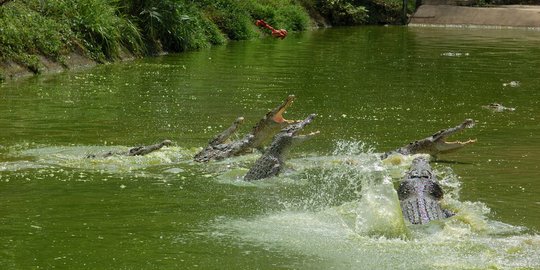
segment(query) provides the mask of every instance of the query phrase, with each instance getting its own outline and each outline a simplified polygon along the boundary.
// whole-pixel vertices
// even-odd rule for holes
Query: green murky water
[[[11,83],[0,87],[0,269],[436,269],[540,269],[540,174],[540,33],[535,31],[505,30],[367,27],[331,29],[291,35],[283,41],[268,39],[234,43],[204,51],[139,60]],[[255,154],[210,164],[195,164],[190,158],[214,135],[242,114],[247,120],[243,132],[291,93],[298,97],[286,116],[296,120],[314,112],[319,115],[308,129],[322,131],[318,136],[291,151],[288,170],[280,177],[255,183],[244,183],[239,179],[259,155]],[[478,143],[457,153],[446,155],[433,165],[447,193],[445,204],[456,211],[456,217],[424,226],[414,226],[403,223],[394,188],[411,159],[397,166],[380,162],[376,154],[427,136],[436,130],[457,125],[466,118],[477,119],[477,125],[456,138],[478,138]],[[171,138],[176,145],[144,157],[114,157],[106,159],[84,159],[84,155],[162,141]],[[512,112],[495,113],[480,107],[495,101],[517,109]]]

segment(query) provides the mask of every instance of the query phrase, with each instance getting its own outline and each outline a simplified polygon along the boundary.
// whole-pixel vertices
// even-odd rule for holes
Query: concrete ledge
[[[409,25],[462,25],[497,27],[497,26],[504,27],[535,28],[540,28],[540,6],[523,6],[519,5],[488,7],[469,7],[446,5],[421,5],[411,18]]]

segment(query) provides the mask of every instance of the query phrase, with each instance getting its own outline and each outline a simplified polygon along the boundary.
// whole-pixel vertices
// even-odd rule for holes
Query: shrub
[[[223,44],[227,38],[235,40],[249,39],[260,35],[254,21],[262,18],[278,29],[282,28],[292,31],[300,31],[306,29],[309,24],[309,17],[305,9],[300,3],[309,3],[310,9],[315,2],[334,3],[353,21],[360,18],[361,9],[347,4],[349,0],[111,0],[28,0],[0,1],[0,61],[14,61],[24,65],[37,73],[42,69],[40,57],[45,56],[62,63],[63,56],[74,50],[81,51],[93,59],[100,62],[117,59],[126,50],[136,55],[164,51],[176,52],[206,47],[212,44]],[[334,6],[322,5],[329,10]]]
[[[69,28],[49,18],[44,17],[21,2],[16,1],[5,5],[0,8],[0,59],[4,61],[11,60],[23,65],[28,66],[33,72],[39,72],[41,68],[39,61],[38,55],[46,55],[57,60],[62,53],[67,51],[66,40],[74,36]]]
[[[301,31],[306,30],[308,26],[310,21],[309,15],[307,13],[305,9],[300,6],[296,5],[289,5],[278,8],[276,12],[276,27],[284,28],[290,31]]]
[[[229,39],[236,40],[243,40],[255,37],[257,34],[253,25],[254,22],[249,13],[249,7],[253,4],[248,1],[243,2],[231,0],[204,0],[199,2],[199,7],[205,10],[206,14]]]
[[[360,5],[356,4],[354,0],[320,0],[318,3],[318,8],[323,16],[329,19],[331,24],[336,25],[356,25],[364,23],[367,17],[367,11],[365,7]]]
[[[206,47],[210,44],[222,44],[225,40],[215,25],[211,22],[197,9],[195,5],[187,1],[159,0],[148,1],[124,0],[119,4],[123,11],[131,16],[141,29],[143,38],[150,52],[153,53],[164,50],[169,51],[181,51]]]
[[[252,0],[248,6],[248,11],[253,21],[259,19],[263,19],[268,23],[276,28],[282,28],[291,31],[301,31],[306,29],[311,21],[307,12],[303,7],[303,6],[295,2],[288,0],[260,0],[256,1]]]
[[[283,28],[292,31],[298,31],[305,30],[309,24],[309,16],[305,9],[300,5],[289,0],[245,0],[241,1],[231,0],[218,0],[216,1],[208,0],[197,1],[202,9],[203,8],[210,19],[231,39],[236,40],[249,39],[257,36],[256,28],[254,24],[256,20],[263,19],[268,23],[276,28]]]
[[[142,52],[141,39],[137,27],[129,20],[117,14],[117,7],[109,5],[109,1],[101,0],[49,0],[43,1],[42,10],[43,14],[51,18],[55,18],[65,24],[70,26],[72,30],[88,51],[93,59],[103,61],[117,58],[124,47],[134,53],[138,54]]]
[[[117,10],[114,6],[110,6],[106,0],[50,0],[46,1],[32,0],[22,0],[6,3],[0,7],[0,58],[4,61],[14,61],[27,67],[34,72],[39,73],[42,68],[40,56],[45,56],[62,63],[63,56],[76,48],[81,49],[93,59],[99,61],[111,60],[118,57],[121,50],[125,48],[133,53],[138,54],[142,52],[142,44],[138,29],[127,19],[116,14]]]

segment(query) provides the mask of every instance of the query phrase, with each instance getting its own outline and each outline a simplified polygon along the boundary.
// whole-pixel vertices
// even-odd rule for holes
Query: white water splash
[[[118,146],[44,146],[40,147],[22,146],[15,146],[10,149],[9,156],[16,159],[16,161],[0,163],[0,169],[15,171],[39,168],[67,168],[88,171],[111,173],[118,173],[139,172],[154,167],[172,165],[176,165],[190,161],[194,153],[193,149],[185,149],[178,147],[165,147],[157,151],[144,156],[131,156],[115,155],[105,158],[85,158],[90,154],[98,154],[110,151],[127,152],[130,147]]]
[[[306,191],[301,199],[293,198],[282,199],[284,210],[261,215],[250,219],[221,219],[212,225],[219,237],[234,237],[242,247],[247,244],[257,246],[274,253],[299,253],[309,257],[317,257],[316,263],[306,262],[303,269],[500,269],[527,268],[535,269],[540,267],[540,236],[527,234],[525,229],[489,219],[490,208],[479,202],[462,202],[458,200],[460,185],[459,179],[449,167],[433,166],[448,196],[444,203],[456,212],[456,216],[443,220],[433,221],[425,225],[413,225],[406,222],[403,217],[389,168],[400,171],[399,175],[406,171],[410,163],[406,157],[399,165],[381,163],[375,155],[358,152],[359,144],[338,143],[335,154],[355,153],[351,155],[295,159],[296,176],[306,181],[301,187]]]
[[[406,238],[408,233],[402,213],[397,193],[389,177],[387,177],[383,183],[362,188],[362,195],[355,210],[356,218],[355,230],[359,235],[380,236],[391,238],[397,237]]]
[[[521,86],[521,82],[519,81],[511,81],[507,83],[503,83],[504,88],[505,87],[510,86],[508,87],[513,87],[513,88]]]
[[[373,147],[362,141],[354,141],[338,140],[334,149],[332,154],[333,156],[348,155],[357,155],[365,153],[372,153],[376,150]]]
[[[467,56],[471,55],[469,53],[455,52],[445,52],[441,54],[441,56],[452,57],[458,57]]]

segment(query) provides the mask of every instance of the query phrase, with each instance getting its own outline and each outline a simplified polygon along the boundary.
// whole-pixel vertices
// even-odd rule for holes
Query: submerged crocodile
[[[473,119],[467,119],[459,125],[451,128],[441,130],[434,134],[426,138],[412,142],[400,148],[384,153],[381,157],[383,160],[393,154],[413,155],[414,154],[428,154],[435,157],[439,154],[444,154],[458,150],[468,145],[476,142],[476,139],[463,142],[459,141],[447,142],[446,138],[467,128],[472,128],[475,123]]]
[[[208,146],[195,155],[194,160],[198,162],[207,162],[211,160],[219,160],[248,153],[255,149],[262,149],[263,145],[272,138],[272,136],[287,126],[299,122],[292,120],[287,120],[282,116],[286,109],[293,103],[295,96],[290,94],[282,104],[267,113],[252,129],[249,133],[239,140],[231,141],[229,139],[236,131],[243,122],[245,118],[241,117],[237,118],[230,127],[215,137],[209,142]]]
[[[120,151],[115,151],[117,152],[110,151],[103,154],[95,155],[97,154],[91,154],[86,157],[87,158],[105,158],[116,155],[129,156],[143,156],[158,150],[165,146],[169,146],[173,143],[169,140],[165,140],[161,142],[156,144],[146,146],[142,146],[134,147],[130,149],[126,152]]]
[[[503,106],[502,104],[496,103],[490,103],[492,104],[482,106],[483,108],[491,110],[494,112],[515,111],[515,108],[507,107]]]
[[[297,123],[291,125],[283,129],[277,134],[274,137],[271,144],[244,177],[244,180],[249,181],[257,180],[267,178],[278,175],[282,170],[284,166],[285,155],[292,145],[305,140],[320,132],[316,131],[306,135],[298,135],[298,133],[316,117],[316,114],[311,114],[305,119]]]
[[[441,208],[439,201],[443,198],[443,191],[437,180],[427,159],[423,157],[417,157],[412,162],[410,169],[404,177],[398,188],[398,195],[404,218],[414,224],[425,224],[433,220],[442,219],[455,215],[449,211]]]

